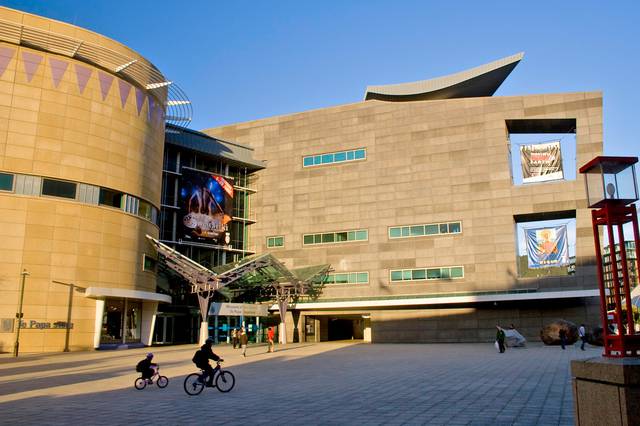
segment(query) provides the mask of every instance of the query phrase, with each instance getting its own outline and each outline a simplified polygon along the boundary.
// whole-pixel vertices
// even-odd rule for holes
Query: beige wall
[[[149,93],[138,86],[146,98],[139,114],[136,102],[136,87],[103,69],[63,56],[1,42],[2,51],[12,56],[0,79],[0,171],[56,178],[114,189],[148,201],[159,209],[164,132],[164,123],[160,115],[149,117]],[[25,321],[52,322],[66,320],[68,288],[51,282],[57,280],[85,287],[112,287],[155,292],[155,275],[141,270],[142,253],[153,253],[144,238],[144,234],[159,235],[157,226],[143,219],[120,210],[51,197],[35,197],[0,191],[0,318],[13,318],[17,310],[21,270],[26,269],[31,274],[26,280],[23,312]],[[82,29],[0,7],[0,18],[55,31],[115,49],[130,55],[134,53],[118,43]],[[73,305],[71,349],[91,348],[93,344],[95,301],[76,292]],[[27,330],[21,332],[21,352],[62,350],[65,330]],[[68,64],[59,85],[55,87],[52,75],[52,61],[63,61]],[[92,69],[85,90],[80,92],[75,66]],[[0,333],[0,351],[12,351],[14,333]],[[42,58],[30,80],[26,71],[25,62],[32,54]],[[100,86],[99,72],[114,78],[104,100]],[[125,90],[130,87],[126,103],[122,105],[120,92]],[[156,105],[164,103],[164,99],[153,98]]]
[[[247,144],[256,149],[256,158],[267,161],[267,169],[258,173],[257,192],[254,203],[258,219],[252,230],[259,251],[266,251],[265,236],[285,235],[285,248],[269,249],[291,267],[330,262],[335,271],[370,271],[370,285],[334,285],[325,287],[322,299],[534,288],[540,290],[589,289],[596,288],[593,239],[582,179],[515,187],[511,182],[506,120],[529,118],[575,118],[577,122],[577,167],[602,153],[602,95],[598,92],[508,97],[494,97],[393,103],[369,101],[238,124],[206,130],[210,135]],[[577,271],[575,276],[543,279],[518,279],[516,267],[516,240],[514,214],[577,209]],[[465,279],[390,284],[389,269],[455,265],[465,266]],[[462,220],[462,235],[388,240],[388,226]],[[317,246],[302,246],[302,234],[361,228],[369,229],[369,241]],[[308,168],[302,168],[302,156],[351,149],[367,148],[367,161]]]

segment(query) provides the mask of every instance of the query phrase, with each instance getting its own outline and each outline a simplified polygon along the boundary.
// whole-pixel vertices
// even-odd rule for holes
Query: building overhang
[[[96,299],[111,298],[118,298],[135,299],[145,301],[152,301],[166,303],[171,303],[171,298],[170,296],[158,293],[118,288],[98,287],[87,287],[84,293],[85,297]]]
[[[483,295],[451,296],[444,297],[432,296],[392,299],[370,300],[331,301],[321,302],[312,302],[292,304],[291,309],[300,310],[345,309],[358,308],[356,309],[373,308],[391,308],[395,307],[399,308],[413,306],[428,306],[466,304],[494,302],[521,301],[596,297],[599,297],[599,290],[596,289],[592,290],[557,291],[541,292],[511,293]],[[276,309],[275,305],[269,309]]]
[[[372,86],[368,86],[365,93],[365,100],[402,101],[433,100],[492,96],[511,72],[523,58],[524,51],[516,54],[464,71],[432,79],[406,83]]]

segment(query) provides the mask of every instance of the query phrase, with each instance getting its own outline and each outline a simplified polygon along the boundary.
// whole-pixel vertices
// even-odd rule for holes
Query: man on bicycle
[[[152,382],[152,378],[156,373],[158,366],[157,364],[152,362],[153,357],[154,357],[153,353],[148,353],[144,359],[138,363],[136,367],[136,371],[141,372],[142,378],[146,380],[150,385]]]
[[[212,347],[214,340],[211,336],[206,341],[201,347],[195,354],[192,360],[196,365],[199,368],[204,371],[202,379],[203,381],[206,380],[206,387],[213,387],[214,370],[209,363],[209,359],[213,359],[215,361],[225,361],[217,355],[212,351]]]

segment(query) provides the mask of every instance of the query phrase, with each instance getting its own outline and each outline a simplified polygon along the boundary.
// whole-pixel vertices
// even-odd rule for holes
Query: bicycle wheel
[[[141,378],[143,377],[139,377],[135,380],[134,384],[135,388],[139,390],[141,390],[145,388],[147,383],[146,379]]]
[[[159,388],[164,388],[168,385],[169,381],[167,377],[165,376],[158,376],[156,383]]]
[[[187,394],[192,395],[197,395],[201,393],[205,386],[204,382],[201,379],[201,374],[197,373],[192,373],[185,378],[184,383],[184,389]]]
[[[215,380],[215,384],[219,391],[224,393],[228,392],[232,390],[235,384],[235,378],[233,374],[229,371],[221,371],[217,376]]]

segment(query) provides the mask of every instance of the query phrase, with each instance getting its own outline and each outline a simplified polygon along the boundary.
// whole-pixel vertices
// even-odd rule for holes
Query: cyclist
[[[196,365],[199,368],[204,371],[202,378],[204,382],[206,379],[206,387],[213,387],[214,370],[209,363],[209,359],[213,359],[215,361],[225,361],[221,358],[212,351],[212,346],[214,342],[213,338],[209,337],[206,341],[201,347],[194,355],[192,360]]]
[[[148,353],[145,358],[138,363],[136,367],[136,371],[141,372],[142,379],[146,379],[149,384],[153,383],[151,379],[156,373],[158,366],[156,363],[151,362],[154,356],[154,353]]]

